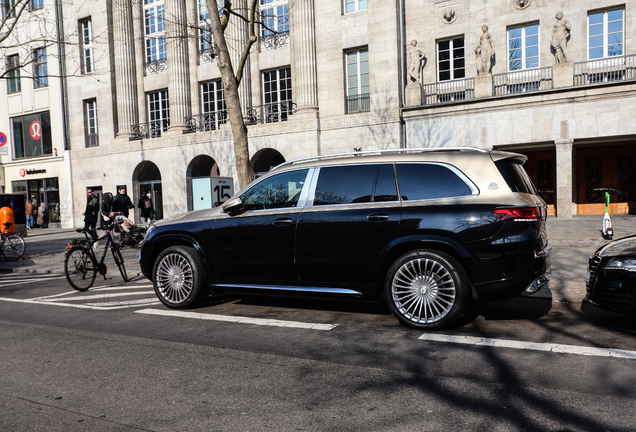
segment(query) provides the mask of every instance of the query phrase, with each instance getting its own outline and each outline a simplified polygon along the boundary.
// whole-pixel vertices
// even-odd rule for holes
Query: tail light
[[[498,217],[500,220],[510,222],[528,222],[539,221],[545,217],[545,209],[542,207],[501,207],[493,210],[494,215]]]

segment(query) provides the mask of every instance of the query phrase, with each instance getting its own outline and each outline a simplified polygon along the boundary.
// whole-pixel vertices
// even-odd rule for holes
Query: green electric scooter
[[[610,192],[621,193],[619,190],[610,188],[595,188],[594,191],[604,192],[606,204],[605,211],[602,228],[602,235],[606,240],[610,240],[614,237],[614,232],[611,224],[611,220],[609,214]]]

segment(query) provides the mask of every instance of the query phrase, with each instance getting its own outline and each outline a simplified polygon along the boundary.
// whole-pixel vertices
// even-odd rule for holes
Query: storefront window
[[[49,111],[46,112],[11,118],[14,146],[14,159],[28,158],[52,155],[51,127]]]
[[[26,199],[34,203],[38,209],[41,202],[43,202],[48,213],[48,222],[56,223],[60,222],[60,205],[59,182],[57,177],[51,178],[29,180],[13,181],[11,182],[12,193],[23,193]]]

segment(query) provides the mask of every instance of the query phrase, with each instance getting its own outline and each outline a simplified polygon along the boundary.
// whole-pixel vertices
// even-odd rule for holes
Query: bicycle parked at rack
[[[17,260],[23,256],[25,252],[25,243],[21,236],[15,233],[5,234],[6,231],[11,227],[12,223],[10,222],[4,222],[4,230],[0,230],[0,255],[6,259],[12,261]]]
[[[64,269],[67,280],[72,287],[79,291],[86,291],[93,285],[98,273],[102,275],[106,281],[107,266],[104,261],[109,249],[120,272],[125,282],[129,281],[124,264],[124,261],[118,246],[114,239],[113,235],[114,223],[105,228],[108,231],[105,236],[101,238],[97,242],[93,241],[90,235],[90,231],[80,228],[75,231],[85,234],[86,240],[74,239],[71,243],[67,245],[68,250],[64,262]],[[102,240],[104,238],[107,240],[100,260],[97,259],[93,245]]]

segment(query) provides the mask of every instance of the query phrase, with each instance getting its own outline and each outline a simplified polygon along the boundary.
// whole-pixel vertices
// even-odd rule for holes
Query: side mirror
[[[240,212],[244,207],[244,205],[240,197],[235,197],[223,203],[222,207],[223,211],[230,214],[234,214]]]

